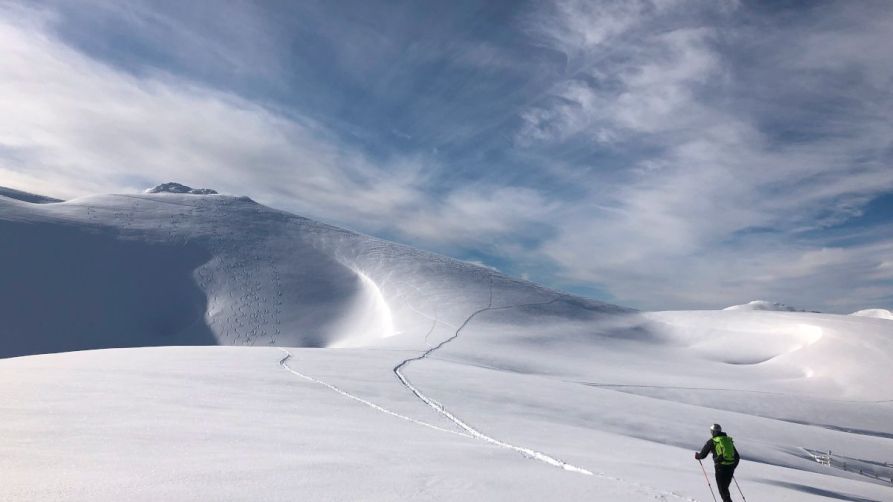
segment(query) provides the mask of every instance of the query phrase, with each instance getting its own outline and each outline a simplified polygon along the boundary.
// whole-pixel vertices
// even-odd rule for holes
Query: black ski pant
[[[729,489],[733,479],[735,467],[730,465],[726,466],[727,465],[715,464],[715,475],[717,484],[717,488],[723,502],[732,502],[732,500]]]

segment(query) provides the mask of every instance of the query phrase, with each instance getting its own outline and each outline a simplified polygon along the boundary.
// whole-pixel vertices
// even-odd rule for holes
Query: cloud
[[[727,4],[712,10],[702,2],[561,3],[539,22],[544,39],[577,63],[572,74],[557,82],[547,97],[523,111],[517,141],[523,148],[578,148],[584,144],[612,159],[615,173],[560,213],[557,235],[540,249],[560,266],[567,281],[602,284],[622,301],[648,307],[663,305],[709,307],[722,305],[746,291],[755,297],[801,292],[807,284],[858,284],[871,284],[869,269],[876,268],[890,238],[879,234],[875,244],[857,248],[830,248],[803,238],[804,232],[839,225],[861,214],[861,208],[875,196],[893,190],[890,143],[893,127],[885,115],[868,110],[889,110],[893,103],[889,90],[890,71],[873,67],[887,55],[866,56],[861,50],[893,43],[893,17],[888,13],[863,24],[872,13],[846,11],[839,25],[810,19],[771,30],[764,47],[753,28],[731,26],[728,17],[757,15]],[[799,104],[813,110],[834,102],[832,110],[788,119],[784,103],[777,100],[799,94]],[[810,295],[816,306],[838,304],[827,294]],[[757,79],[772,83],[771,89],[753,91],[748,86]],[[846,88],[836,85],[844,70],[849,77]],[[742,40],[751,45],[744,54],[734,47]],[[824,50],[836,58],[832,63],[818,53]],[[768,101],[754,107],[754,98]],[[815,120],[830,122],[817,128]],[[781,273],[788,266],[793,276]]]
[[[43,13],[54,17],[53,28],[62,41],[86,52],[99,53],[135,74],[143,72],[140,62],[156,68],[164,64],[169,73],[188,73],[207,81],[224,76],[240,79],[276,81],[279,85],[287,62],[282,59],[283,52],[279,48],[283,41],[282,33],[275,24],[268,22],[268,8],[261,4],[249,2],[231,2],[221,3],[210,8],[200,3],[182,2],[164,4],[143,0],[122,3],[111,0],[81,0],[77,2],[62,0],[43,0],[42,4],[49,6]],[[118,43],[109,43],[109,38],[116,38]]]
[[[405,215],[397,225],[405,235],[435,243],[451,245],[484,245],[506,240],[517,239],[517,234],[530,231],[551,219],[559,204],[547,199],[537,191],[529,188],[489,186],[485,187],[466,187],[451,191],[440,203],[428,208],[421,208],[418,213]]]

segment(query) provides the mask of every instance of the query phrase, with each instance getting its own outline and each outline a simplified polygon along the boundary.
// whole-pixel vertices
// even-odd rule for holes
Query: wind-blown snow
[[[736,305],[724,308],[723,310],[747,310],[770,311],[804,312],[799,309],[781,303],[765,301],[766,300],[755,300],[746,304]]]
[[[745,460],[736,475],[749,500],[887,500],[890,495],[893,397],[883,383],[893,381],[893,332],[887,319],[754,309],[642,313],[563,294],[483,268],[276,211],[240,197],[163,193],[96,196],[43,206],[0,197],[0,235],[16,237],[0,240],[0,347],[3,357],[94,348],[170,345],[234,345],[230,347],[143,347],[0,359],[0,473],[0,500],[466,500],[711,501],[693,452],[705,442],[709,425],[718,421],[735,439]],[[830,449],[852,469],[818,465],[815,456]]]
[[[378,285],[362,271],[355,268],[354,272],[361,281],[361,292],[357,296],[356,303],[346,312],[342,321],[334,331],[338,333],[343,333],[341,340],[336,340],[328,345],[333,348],[358,347],[372,345],[382,339],[388,338],[396,335],[392,312]]]

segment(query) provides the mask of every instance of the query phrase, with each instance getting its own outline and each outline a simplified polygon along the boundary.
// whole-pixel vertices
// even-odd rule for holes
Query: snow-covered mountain
[[[55,204],[33,204],[0,196],[0,233],[15,237],[0,247],[0,272],[6,279],[2,287],[8,299],[0,305],[1,357],[98,348],[168,345],[264,345],[314,347],[386,345],[386,339],[402,333],[396,343],[416,347],[432,321],[419,312],[435,305],[439,318],[456,324],[471,306],[477,306],[492,293],[496,299],[521,303],[557,298],[555,309],[568,301],[582,312],[619,312],[623,309],[564,295],[477,266],[334,227],[262,206],[247,198],[216,195],[175,184],[157,186],[153,194],[92,196]]]
[[[219,194],[216,190],[205,188],[193,188],[179,183],[171,182],[167,182],[145,190],[144,193],[150,194],[163,193],[188,194],[199,195],[210,195]]]
[[[887,319],[799,312],[751,311],[638,312],[560,293],[480,267],[341,229],[265,207],[246,198],[161,191],[154,194],[92,196],[56,204],[34,204],[0,196],[0,294],[0,340],[4,356],[107,347],[134,347],[0,359],[0,472],[0,500],[624,500],[712,501],[693,451],[703,446],[710,423],[721,422],[745,457],[736,475],[748,500],[888,500],[893,458],[893,397],[882,383],[893,381],[893,332]],[[830,467],[815,461],[832,450]]]

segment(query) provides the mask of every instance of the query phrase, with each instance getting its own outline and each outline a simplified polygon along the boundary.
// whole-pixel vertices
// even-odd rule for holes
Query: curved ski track
[[[699,502],[695,498],[683,496],[674,492],[666,492],[635,481],[630,481],[601,472],[595,473],[538,451],[499,440],[480,431],[450,412],[440,403],[426,395],[409,381],[401,371],[411,363],[424,359],[447,344],[458,338],[464,328],[478,315],[484,312],[541,305],[548,305],[560,300],[560,295],[548,301],[505,306],[493,307],[493,281],[490,275],[488,306],[471,313],[456,330],[454,334],[418,356],[406,359],[392,369],[401,384],[413,393],[416,397],[457,426],[464,432],[444,428],[392,411],[331,384],[304,374],[290,367],[288,362],[293,356],[287,349],[279,348],[286,354],[279,363],[282,368],[301,378],[328,388],[348,398],[385,414],[438,431],[472,439],[476,439],[517,452],[525,457],[568,471],[590,476],[596,475],[601,478],[637,487],[657,500],[677,499],[689,502]],[[426,336],[431,334],[439,320],[431,317],[411,307],[416,312],[431,319],[434,323]]]
[[[306,380],[326,387],[348,398],[361,403],[371,408],[386,414],[420,425],[442,432],[458,435],[464,437],[471,437],[469,434],[447,429],[394,412],[346,391],[336,386],[301,373],[295,370],[288,365],[288,360],[294,356],[287,349],[280,349],[285,353],[285,357],[281,359],[279,364],[287,371]]]
[[[413,362],[422,360],[452,341],[458,338],[463,329],[469,324],[474,317],[486,311],[503,310],[519,307],[551,304],[557,301],[557,297],[547,302],[543,302],[499,307],[493,307],[493,283],[491,275],[489,283],[489,299],[487,307],[478,310],[471,314],[460,326],[453,335],[418,356],[404,360],[392,369],[401,383],[417,397],[426,404],[445,417],[473,437],[501,447],[515,451],[529,458],[569,471],[592,476],[593,473],[583,468],[568,463],[541,452],[532,449],[514,445],[497,439],[478,430],[447,410],[442,404],[429,397],[411,383],[401,370]]]

